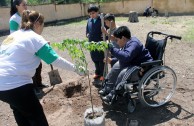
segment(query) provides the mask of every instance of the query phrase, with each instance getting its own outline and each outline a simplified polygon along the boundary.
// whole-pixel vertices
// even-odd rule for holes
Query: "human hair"
[[[129,29],[127,28],[129,27],[123,26],[120,27],[115,30],[113,34],[116,38],[120,38],[120,40],[123,36],[129,39],[131,38],[131,33]]]
[[[36,22],[39,22],[40,24],[44,23],[44,17],[41,13],[34,11],[24,10],[22,16],[21,29],[28,30],[28,29],[32,29],[33,31],[33,27]]]
[[[113,21],[115,21],[115,16],[112,14],[108,13],[104,16],[104,20]]]
[[[87,11],[89,12],[87,13],[93,12],[91,11],[98,12],[99,11],[99,7],[95,6],[97,5],[91,4],[90,4]]]
[[[10,12],[10,16],[14,15],[17,11],[18,13],[17,7],[16,9],[16,4],[18,6],[24,1],[22,0],[11,0],[11,5]]]

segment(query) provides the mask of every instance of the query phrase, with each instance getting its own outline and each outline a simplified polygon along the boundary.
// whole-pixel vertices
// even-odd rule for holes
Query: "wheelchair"
[[[123,77],[121,82],[115,87],[116,94],[114,102],[112,102],[108,105],[112,105],[115,101],[117,101],[119,96],[125,97],[127,100],[128,112],[134,112],[130,110],[131,104],[132,102],[135,106],[137,98],[143,106],[148,107],[158,107],[163,105],[169,101],[173,95],[175,91],[177,82],[177,78],[175,72],[169,67],[165,65],[165,48],[167,43],[169,39],[176,39],[181,40],[181,37],[167,34],[159,32],[152,31],[147,34],[146,45],[145,43],[145,48],[148,49],[154,61],[141,63],[141,65],[136,67],[132,72],[129,68],[129,70],[127,70]],[[156,36],[160,36],[164,39],[159,40],[155,39]],[[135,78],[130,75],[136,74]]]

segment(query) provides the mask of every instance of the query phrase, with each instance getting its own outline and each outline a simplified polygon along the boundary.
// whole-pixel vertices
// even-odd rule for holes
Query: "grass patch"
[[[87,24],[87,20],[82,20],[80,21],[72,22],[67,25],[86,25]]]
[[[185,32],[183,39],[186,41],[190,42],[194,42],[194,27],[190,27],[190,29],[189,27],[186,33]]]
[[[158,21],[154,20],[151,20],[150,23],[153,24],[157,24]]]
[[[185,22],[185,26],[187,27],[187,31],[184,33],[183,38],[184,40],[190,42],[194,42],[194,18],[191,18],[191,19]]]
[[[117,17],[115,18],[116,22],[122,22],[125,21],[123,22],[128,22],[128,17]]]

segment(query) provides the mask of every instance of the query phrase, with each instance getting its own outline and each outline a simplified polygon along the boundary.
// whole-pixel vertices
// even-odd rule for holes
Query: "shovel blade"
[[[49,75],[50,84],[53,85],[59,84],[62,83],[62,80],[58,71],[59,70],[53,70],[48,73]]]

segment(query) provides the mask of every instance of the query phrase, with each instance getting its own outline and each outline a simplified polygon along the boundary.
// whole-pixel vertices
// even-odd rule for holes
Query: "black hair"
[[[11,0],[11,5],[10,16],[14,15],[17,11],[18,13],[18,11],[16,7],[17,4],[19,6],[22,2],[24,0]]]
[[[121,40],[122,36],[123,36],[129,39],[131,38],[131,33],[129,29],[127,28],[129,27],[123,26],[122,26],[118,28],[114,31],[113,35],[117,38],[120,38]]]
[[[108,13],[104,16],[104,20],[113,21],[115,21],[115,16],[112,14]]]
[[[99,7],[95,6],[97,5],[91,4],[90,4],[87,11],[89,12],[87,13],[93,12],[91,11],[98,12],[99,11]]]

